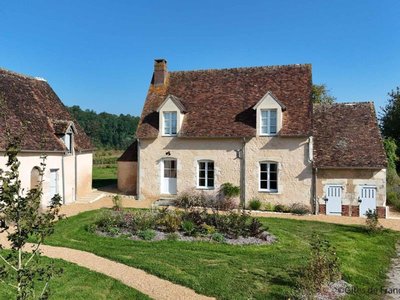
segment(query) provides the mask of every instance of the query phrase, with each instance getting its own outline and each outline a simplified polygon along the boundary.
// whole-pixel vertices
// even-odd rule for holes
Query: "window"
[[[275,109],[269,109],[267,110],[261,110],[260,123],[260,134],[263,135],[275,135],[277,132],[277,110]]]
[[[172,136],[177,134],[177,112],[163,112],[164,126],[164,135]]]
[[[64,140],[68,153],[72,153],[72,133],[67,133],[64,138]]]
[[[274,162],[261,162],[260,165],[260,186],[259,186],[261,191],[276,192],[278,191],[278,164]]]
[[[198,164],[198,187],[201,188],[214,188],[214,162],[212,161],[199,161]]]

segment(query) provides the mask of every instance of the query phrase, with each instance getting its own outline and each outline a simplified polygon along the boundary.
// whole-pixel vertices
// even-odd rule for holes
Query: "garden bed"
[[[168,240],[192,242],[197,242],[201,241],[205,242],[224,243],[234,245],[264,245],[273,243],[277,240],[257,219],[252,217],[246,212],[236,212],[232,211],[227,214],[219,214],[218,212],[208,213],[204,210],[177,211],[164,208],[164,209],[148,211],[138,210],[133,211],[111,210],[106,211],[93,223],[87,226],[87,230],[95,233],[101,236],[125,238],[134,240],[157,241]]]

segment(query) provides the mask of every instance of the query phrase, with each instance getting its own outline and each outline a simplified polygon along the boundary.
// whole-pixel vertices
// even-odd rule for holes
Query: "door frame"
[[[371,185],[365,184],[367,185],[359,185],[358,188],[358,198],[357,198],[359,202],[359,217],[367,217],[363,213],[361,209],[361,205],[362,201],[360,201],[361,199],[361,193],[363,188],[371,188],[375,190],[375,211],[377,208],[377,191],[378,189],[376,185]]]
[[[326,184],[324,185],[325,189],[325,200],[326,198],[325,205],[326,215],[332,215],[341,216],[342,214],[343,197],[344,185],[342,184]],[[340,214],[334,213],[329,213],[328,210],[328,203],[326,202],[329,202],[328,195],[328,191],[329,187],[339,187],[340,189]]]
[[[173,157],[167,157],[161,159],[161,164],[160,175],[161,180],[160,185],[160,194],[165,195],[176,195],[177,193],[177,176],[178,170],[177,165],[178,167],[177,159]],[[164,190],[166,190],[164,186],[165,178],[170,178],[168,177],[164,177],[164,171],[165,161],[175,161],[176,176],[175,179],[175,193],[169,193]]]

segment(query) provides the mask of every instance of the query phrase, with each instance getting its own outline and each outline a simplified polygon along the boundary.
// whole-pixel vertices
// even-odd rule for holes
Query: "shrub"
[[[114,227],[121,227],[123,223],[122,217],[121,214],[118,214],[110,211],[106,211],[95,221],[94,225],[95,223],[96,228],[104,232],[110,232],[110,230]]]
[[[118,227],[109,227],[108,229],[107,227],[107,231],[110,235],[114,236],[119,235],[120,231],[120,228]]]
[[[180,208],[182,208],[186,211],[195,207],[203,206],[205,201],[205,197],[203,194],[196,191],[185,191],[181,193],[180,193],[174,201],[174,205]]]
[[[211,235],[215,233],[216,232],[216,228],[214,226],[206,224],[207,223],[203,223],[201,226],[202,232],[207,235]]]
[[[200,226],[204,223],[205,223],[208,217],[208,214],[204,211],[200,211],[194,210],[196,211],[191,211],[183,215],[182,219],[185,220],[193,222],[196,226]]]
[[[145,229],[147,230],[140,230],[137,232],[137,236],[143,240],[149,241],[150,240],[154,239],[155,235],[156,237],[156,232],[154,230],[150,229]]]
[[[340,267],[340,263],[335,248],[333,248],[328,240],[322,240],[318,235],[314,233],[310,242],[311,254],[310,258],[299,279],[298,280],[298,284],[304,296],[308,299],[312,299],[316,292],[320,292],[323,287],[331,282],[335,282],[341,278]]]
[[[303,204],[299,203],[295,203],[290,206],[290,211],[292,214],[301,215],[305,215],[310,213],[310,211],[309,207]]]
[[[257,199],[253,199],[251,200],[250,200],[249,204],[249,208],[252,210],[259,210],[261,206],[261,201]]]
[[[274,211],[275,207],[272,203],[266,203],[264,206],[264,210],[269,211]]]
[[[223,243],[225,242],[225,238],[221,233],[217,232],[216,232],[212,234],[211,237],[212,240],[219,243]]]
[[[183,221],[181,226],[183,231],[184,231],[185,235],[191,236],[195,234],[197,229],[195,224],[191,221],[187,220],[185,221]]]
[[[247,226],[248,234],[248,235],[253,236],[253,237],[258,236],[265,230],[261,222],[256,218],[251,218],[250,224]]]
[[[113,209],[118,211],[121,210],[122,207],[121,202],[121,197],[118,195],[114,195],[112,198],[113,205]]]
[[[228,237],[233,238],[237,238],[240,236],[246,236],[248,235],[248,231],[246,229],[246,224],[249,219],[249,215],[244,212],[240,214],[238,213],[232,212],[227,215],[221,220],[225,221],[220,224],[222,225],[218,230],[226,234]]]
[[[130,217],[130,223],[126,224],[126,225],[130,230],[134,232],[141,231],[149,229],[155,229],[156,225],[156,214],[150,211],[142,210],[136,210],[129,216],[128,220]]]
[[[238,197],[240,194],[240,187],[238,186],[236,186],[231,183],[223,183],[221,186],[220,191],[223,193],[224,197],[229,198]]]
[[[274,211],[277,212],[288,212],[291,210],[288,207],[282,204],[277,204],[276,206],[275,204]]]
[[[366,228],[367,232],[372,233],[374,233],[380,231],[382,228],[379,223],[377,211],[369,209],[366,213]]]
[[[95,232],[97,228],[96,224],[89,224],[85,226],[86,231],[92,233],[94,233]]]
[[[166,232],[174,232],[178,230],[181,225],[181,219],[180,215],[176,212],[174,211],[164,210],[159,214],[158,218],[157,223],[159,229]]]
[[[394,190],[392,191],[388,191],[387,194],[387,202],[388,204],[393,206],[398,210],[400,210],[400,193]]]
[[[166,239],[169,241],[175,241],[179,240],[179,235],[177,233],[174,232],[166,234]]]

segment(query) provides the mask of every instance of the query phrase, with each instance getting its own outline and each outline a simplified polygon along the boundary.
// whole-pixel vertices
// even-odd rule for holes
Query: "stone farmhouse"
[[[29,189],[35,187],[43,178],[43,191],[42,206],[46,206],[55,194],[59,194],[62,198],[64,204],[75,202],[77,198],[91,192],[92,176],[92,144],[80,125],[74,121],[66,108],[47,82],[43,79],[31,77],[0,69],[0,169],[6,169],[7,156],[5,158],[5,150],[11,139],[19,138],[21,150],[17,158],[21,161],[20,170],[20,177],[23,189]],[[42,178],[38,168],[42,156],[46,156],[46,169]]]
[[[154,71],[137,131],[137,139],[119,160],[119,189],[137,194],[140,199],[172,198],[180,192],[194,189],[214,194],[224,182],[229,182],[241,187],[241,200],[245,203],[254,198],[275,204],[303,203],[317,213],[333,215],[363,216],[368,209],[376,209],[380,217],[386,217],[386,158],[372,102],[313,105],[311,100],[312,84],[311,65],[296,65],[168,72],[166,59],[156,59]]]

